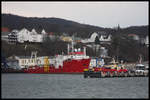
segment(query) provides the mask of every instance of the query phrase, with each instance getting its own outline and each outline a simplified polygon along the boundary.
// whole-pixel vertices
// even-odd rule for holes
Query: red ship
[[[53,58],[45,57],[44,60],[44,65],[41,67],[37,65],[33,66],[29,66],[29,67],[24,69],[24,72],[27,73],[58,73],[56,74],[63,73],[73,73],[71,74],[76,73],[74,74],[79,73],[83,73],[84,71],[84,69],[88,68],[90,63],[91,58],[90,57],[86,55],[86,50],[85,46],[83,51],[82,52],[80,48],[78,49],[74,49],[73,44],[72,42],[71,53],[70,50],[70,46],[68,43],[68,54],[66,55],[58,55]]]

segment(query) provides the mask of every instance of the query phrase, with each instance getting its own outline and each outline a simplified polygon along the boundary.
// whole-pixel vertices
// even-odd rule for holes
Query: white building
[[[147,46],[148,48],[149,46],[149,36],[147,35],[145,39],[145,43]]]
[[[13,30],[8,36],[8,40],[11,42],[17,42],[21,43],[28,42],[34,42],[39,43],[43,42],[43,37],[47,34],[44,29],[42,30],[41,34],[38,34],[35,29],[31,29],[33,30],[31,32],[25,28],[21,29],[19,32],[18,30],[16,31]]]
[[[95,40],[98,35],[95,31],[88,40],[88,42],[95,42]]]
[[[8,37],[8,42],[11,43],[16,43],[18,40],[17,35],[18,37],[17,32],[18,34],[18,30],[14,29],[15,30],[11,30],[13,31],[6,36],[8,36],[7,39]]]
[[[29,38],[29,42],[38,42],[36,43],[40,42],[43,42],[43,34],[38,34],[35,29],[32,29],[32,32],[31,30],[28,40]],[[46,34],[46,33],[47,32],[43,33]],[[43,31],[42,30],[42,32],[43,32]]]
[[[112,35],[110,34],[108,35],[101,35],[99,39],[101,42],[110,42],[112,37]]]
[[[27,41],[30,41],[30,31],[29,31],[25,28],[24,28],[17,33],[18,42],[21,43],[23,43]]]
[[[83,43],[91,43],[95,42],[96,37],[98,36],[99,37],[99,41],[102,42],[110,42],[112,37],[112,35],[111,34],[107,35],[106,34],[102,34],[99,36],[100,35],[96,33],[96,32],[94,32],[89,39],[85,39],[80,41]]]
[[[108,51],[105,47],[101,47],[100,50],[100,57],[104,57],[102,58],[108,57]]]
[[[140,37],[138,35],[134,34],[128,34],[128,36],[132,38],[134,40],[135,40],[139,41],[140,39]]]
[[[44,29],[43,29],[41,33],[41,34],[46,35],[47,34]]]
[[[95,38],[99,35],[95,32],[91,35],[91,37],[87,39],[81,40],[82,43],[88,43],[95,42]]]

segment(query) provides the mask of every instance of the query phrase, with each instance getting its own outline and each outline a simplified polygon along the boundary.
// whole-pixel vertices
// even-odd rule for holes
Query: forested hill
[[[130,34],[136,34],[140,36],[140,37],[144,37],[149,34],[149,29],[148,31],[149,26],[147,25],[145,26],[134,26],[128,27],[123,29],[123,33]]]
[[[54,17],[47,18],[41,17],[43,18],[33,17],[24,17],[16,15],[8,14],[2,14],[2,27],[6,27],[11,30],[16,29],[20,30],[21,29],[25,27],[26,28],[31,31],[31,29],[35,28],[38,31],[42,31],[40,30],[45,29],[47,33],[52,32],[59,34],[63,33],[64,32],[69,33],[71,36],[73,33],[77,33],[77,36],[84,37],[90,36],[88,35],[93,32],[105,31],[107,33],[113,33],[115,32],[114,29],[101,27],[90,25],[77,23],[77,22],[72,21],[59,18],[52,18]],[[129,34],[147,35],[148,33],[148,26],[133,26],[129,27],[122,29],[122,33]]]
[[[102,31],[105,29],[100,27],[88,25],[82,24],[76,22],[63,19],[59,18],[46,18],[30,17],[25,17],[9,14],[2,14],[2,27],[8,27],[10,30],[15,29],[19,29],[19,30],[23,28],[24,27],[28,29],[29,30],[30,30],[34,28],[39,31],[42,31],[40,30],[45,29],[47,33],[48,32],[53,32],[60,33],[65,32],[70,34],[75,33],[87,33],[95,31]]]

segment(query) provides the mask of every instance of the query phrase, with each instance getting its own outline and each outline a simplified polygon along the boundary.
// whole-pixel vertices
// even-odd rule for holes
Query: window
[[[24,61],[25,65],[26,63],[26,58]]]
[[[136,66],[136,69],[139,70],[145,70],[145,66]]]
[[[24,60],[22,60],[22,64],[24,64]]]

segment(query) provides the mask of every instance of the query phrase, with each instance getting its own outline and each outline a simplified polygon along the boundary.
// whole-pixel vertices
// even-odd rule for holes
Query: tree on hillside
[[[109,52],[110,56],[113,56],[111,57],[115,56],[118,60],[122,58],[126,60],[127,61],[132,62],[136,62],[137,60],[137,58],[139,54],[143,54],[144,57],[146,57],[145,61],[147,58],[146,56],[147,56],[144,52],[147,50],[143,48],[145,47],[143,46],[144,47],[140,46],[140,44],[138,42],[132,39],[125,35],[121,34],[122,35],[118,36],[117,35],[112,38],[112,43],[110,49],[109,47]]]
[[[95,39],[95,44],[100,44],[100,41],[97,35]]]

